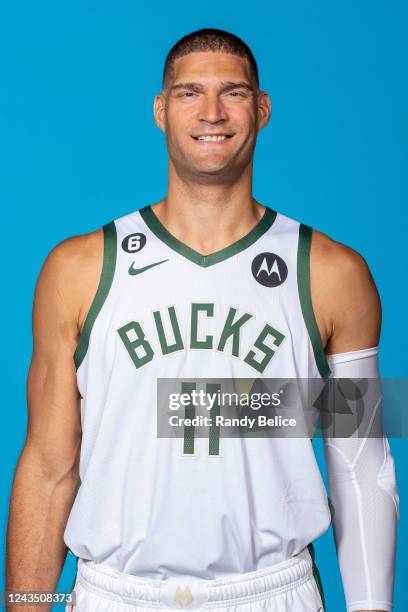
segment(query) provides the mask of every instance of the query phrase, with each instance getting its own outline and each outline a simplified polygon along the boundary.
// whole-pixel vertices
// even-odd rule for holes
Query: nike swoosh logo
[[[134,263],[136,262],[132,262],[131,266],[130,266],[128,271],[129,275],[136,275],[140,274],[153,267],[161,264],[167,261],[168,261],[168,259],[153,263],[141,268],[134,268]]]

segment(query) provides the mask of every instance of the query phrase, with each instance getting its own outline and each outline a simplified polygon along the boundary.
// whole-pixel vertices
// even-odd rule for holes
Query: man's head
[[[243,41],[231,33],[213,29],[203,29],[185,36],[173,46],[167,56],[163,73],[163,91],[155,97],[154,110],[156,125],[165,132],[170,160],[179,174],[193,179],[206,181],[233,180],[251,165],[258,131],[268,122],[271,110],[268,94],[260,91],[257,65],[252,53]]]

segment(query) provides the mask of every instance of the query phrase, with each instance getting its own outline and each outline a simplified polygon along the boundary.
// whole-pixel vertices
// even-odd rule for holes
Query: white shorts
[[[266,569],[217,580],[199,580],[179,579],[158,580],[146,579],[118,572],[104,565],[78,558],[78,568],[74,588],[77,603],[65,607],[66,612],[119,612],[166,611],[170,609],[202,611],[212,610],[219,612],[325,612],[315,573],[316,569],[310,552],[307,548],[298,555],[284,562]]]

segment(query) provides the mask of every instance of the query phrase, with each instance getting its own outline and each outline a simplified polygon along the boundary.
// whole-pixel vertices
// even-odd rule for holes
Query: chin
[[[219,159],[201,159],[196,161],[196,163],[190,166],[193,172],[205,172],[214,173],[221,172],[229,167],[229,160],[223,159],[217,158]]]
[[[224,174],[228,167],[224,163],[223,165],[217,164],[204,164],[202,165],[198,165],[191,169],[191,173],[194,175],[220,175]]]

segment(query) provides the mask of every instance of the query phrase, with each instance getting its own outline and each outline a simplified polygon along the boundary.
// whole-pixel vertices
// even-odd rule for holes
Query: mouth
[[[194,140],[201,144],[215,144],[219,145],[224,143],[234,136],[231,134],[201,134],[203,135],[191,136]]]

